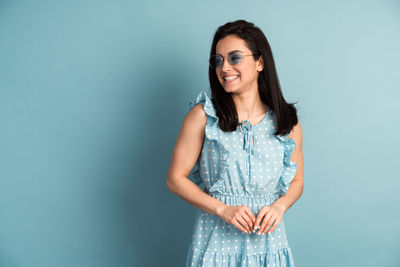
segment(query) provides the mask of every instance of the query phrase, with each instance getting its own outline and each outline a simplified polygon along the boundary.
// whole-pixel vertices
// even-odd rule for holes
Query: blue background
[[[195,208],[170,192],[165,185],[170,158],[181,123],[188,109],[189,101],[208,85],[208,58],[213,34],[219,25],[241,18],[253,22],[263,30],[271,45],[284,95],[288,101],[296,101],[303,130],[305,181],[304,193],[285,215],[288,239],[297,266],[400,266],[399,159],[399,123],[400,1],[368,1],[140,1],[0,1],[0,267],[36,267],[183,266],[194,223]]]

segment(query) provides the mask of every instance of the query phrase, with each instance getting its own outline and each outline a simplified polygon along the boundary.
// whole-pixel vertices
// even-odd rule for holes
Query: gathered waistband
[[[271,205],[274,201],[280,197],[280,196],[277,192],[273,192],[265,194],[257,195],[245,195],[237,194],[223,193],[216,191],[214,192],[208,192],[209,195],[221,201],[226,204],[231,205],[239,205],[258,206],[262,206]]]
[[[208,193],[210,195],[215,196],[219,195],[223,196],[232,197],[252,198],[264,198],[274,196],[278,196],[280,195],[276,192],[273,192],[264,194],[254,195],[243,195],[239,194],[223,193],[216,191],[214,192],[205,192]]]

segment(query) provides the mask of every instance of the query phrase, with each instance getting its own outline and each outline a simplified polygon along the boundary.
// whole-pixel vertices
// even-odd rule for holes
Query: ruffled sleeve
[[[295,162],[291,162],[290,159],[293,151],[296,147],[296,144],[292,138],[288,137],[290,135],[288,134],[284,136],[277,135],[278,140],[283,144],[284,149],[283,166],[283,170],[280,178],[278,181],[277,185],[276,190],[279,195],[283,195],[286,194],[289,188],[290,183],[293,179],[296,173],[297,169],[297,163]]]
[[[218,122],[218,118],[210,97],[207,95],[206,90],[203,89],[197,96],[196,98],[190,101],[189,108],[191,109],[196,105],[200,103],[204,106],[204,110],[207,116],[207,124],[210,125],[216,125]]]

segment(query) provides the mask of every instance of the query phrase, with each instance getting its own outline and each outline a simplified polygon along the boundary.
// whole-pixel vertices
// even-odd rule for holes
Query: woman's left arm
[[[298,124],[294,126],[289,136],[293,139],[296,144],[296,148],[293,150],[292,155],[290,161],[297,163],[297,168],[296,173],[294,177],[289,186],[287,193],[276,200],[272,205],[279,208],[284,212],[285,212],[299,199],[303,192],[304,178],[304,168],[302,146],[302,129],[299,121]]]

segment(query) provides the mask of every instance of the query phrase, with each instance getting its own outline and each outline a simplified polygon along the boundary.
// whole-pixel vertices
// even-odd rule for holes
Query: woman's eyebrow
[[[227,54],[230,54],[234,52],[240,52],[245,53],[243,51],[239,50],[234,50],[232,51],[231,51]]]
[[[245,53],[243,51],[239,50],[232,50],[234,51],[230,51],[228,54],[228,55],[233,53],[236,52],[240,52]],[[217,55],[221,55],[222,56],[221,54],[217,53],[215,54]]]

